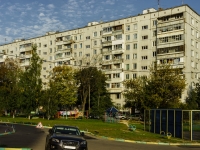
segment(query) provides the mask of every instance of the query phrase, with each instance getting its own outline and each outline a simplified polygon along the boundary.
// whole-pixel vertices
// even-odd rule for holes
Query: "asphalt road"
[[[4,135],[5,136],[0,136],[0,147],[4,147],[27,148],[31,148],[34,150],[44,150],[46,134],[48,133],[48,129],[39,129],[33,126],[19,125],[15,125],[16,131],[14,134]],[[161,150],[185,150],[190,149],[195,150],[200,149],[200,146],[173,146],[157,145],[153,145],[139,144],[120,142],[116,141],[112,141],[104,139],[101,139],[97,137],[89,135],[85,135],[88,142],[88,146],[89,150],[148,150],[156,150],[154,149]],[[0,124],[0,132],[4,132],[7,127],[3,124]]]

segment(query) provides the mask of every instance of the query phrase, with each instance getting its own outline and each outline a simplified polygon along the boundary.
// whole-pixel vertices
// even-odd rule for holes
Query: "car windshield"
[[[76,135],[80,135],[80,132],[78,128],[69,127],[61,126],[57,126],[53,129],[54,133],[63,134]]]

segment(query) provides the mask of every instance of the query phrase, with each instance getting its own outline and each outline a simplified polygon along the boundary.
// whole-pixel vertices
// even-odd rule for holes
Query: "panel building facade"
[[[186,78],[187,83],[187,87],[181,98],[182,102],[184,102],[190,89],[194,88],[199,78],[199,66],[200,60],[199,55],[200,51],[199,47],[200,15],[187,5],[181,5],[181,6],[165,9],[154,10],[153,8],[145,10],[140,14],[133,16],[107,22],[91,22],[85,27],[59,32],[49,32],[42,36],[29,39],[24,39],[16,40],[11,43],[5,44],[0,46],[0,63],[3,63],[7,57],[15,57],[19,58],[21,67],[29,66],[32,55],[31,52],[31,44],[38,44],[37,52],[44,61],[42,68],[42,74],[41,76],[44,82],[54,66],[63,65],[69,65],[75,67],[84,67],[95,66],[102,70],[107,75],[107,88],[114,103],[122,109],[125,102],[122,93],[124,87],[123,86],[122,82],[127,79],[136,78],[143,75],[148,76],[149,72],[149,68],[151,64],[157,62],[157,64],[169,63],[175,68],[182,68],[182,77]]]

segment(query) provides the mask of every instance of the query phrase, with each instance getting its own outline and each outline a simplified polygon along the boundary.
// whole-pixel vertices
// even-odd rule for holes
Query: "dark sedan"
[[[87,146],[87,142],[84,137],[84,132],[80,132],[80,130],[76,127],[72,126],[60,125],[56,125],[51,128],[53,129],[49,129],[49,133],[46,138],[45,150],[88,150]]]

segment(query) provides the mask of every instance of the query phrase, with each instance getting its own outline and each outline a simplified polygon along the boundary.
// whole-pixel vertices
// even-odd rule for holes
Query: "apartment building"
[[[104,72],[108,78],[107,83],[107,88],[113,101],[118,107],[123,107],[124,103],[124,98],[122,94],[123,88],[122,82],[127,79],[136,78],[143,75],[149,76],[149,67],[152,63],[157,61],[157,64],[169,63],[175,68],[182,68],[182,76],[186,78],[187,82],[187,88],[180,99],[184,102],[189,90],[194,87],[199,78],[199,65],[200,61],[199,54],[200,53],[199,49],[200,15],[187,5],[181,5],[181,6],[165,9],[156,10],[152,8],[144,10],[142,13],[137,15],[107,22],[92,22],[84,27],[62,32],[49,32],[42,36],[29,39],[24,39],[16,40],[11,43],[2,45],[0,47],[0,63],[4,61],[6,57],[17,57],[19,60],[22,67],[29,65],[31,56],[31,45],[34,43],[38,45],[37,51],[39,55],[44,61],[42,68],[42,73],[41,77],[45,81],[49,73],[54,66],[63,65],[68,65],[76,67],[81,67],[96,66]]]

